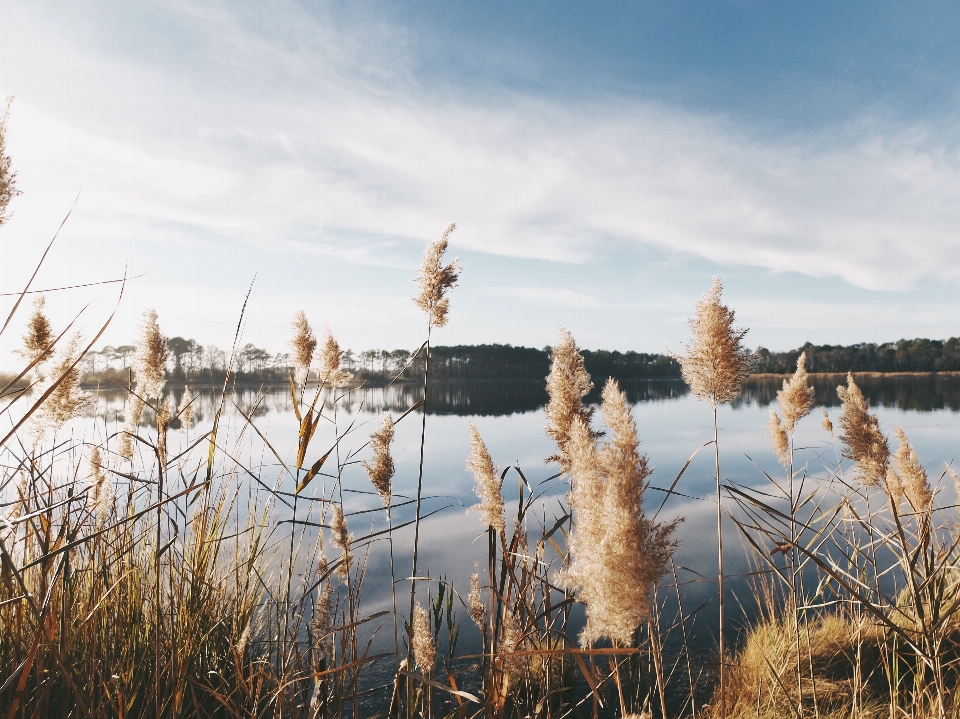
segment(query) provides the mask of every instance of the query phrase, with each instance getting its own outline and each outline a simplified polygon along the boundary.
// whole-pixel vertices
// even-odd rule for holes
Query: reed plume
[[[124,409],[124,425],[119,438],[119,445],[118,452],[123,459],[127,460],[131,460],[133,456],[133,438],[138,432],[144,406],[144,401],[140,396],[131,394],[128,399]]]
[[[649,617],[649,591],[666,571],[676,545],[673,535],[675,523],[659,524],[646,517],[643,508],[643,496],[651,473],[645,455],[640,453],[635,424],[626,397],[612,378],[604,388],[601,407],[605,424],[613,435],[602,448],[579,416],[574,419],[570,433],[571,488],[569,503],[576,515],[575,527],[569,539],[571,562],[558,578],[563,585],[575,590],[587,609],[587,622],[579,640],[585,646],[604,636],[623,645],[629,644],[637,627]]]
[[[167,463],[167,445],[169,425],[172,419],[169,400],[165,398],[157,407],[156,417],[158,437],[157,442],[157,456],[161,466],[165,467]]]
[[[563,327],[560,327],[560,340],[551,352],[551,370],[545,381],[550,400],[544,409],[548,422],[546,431],[555,441],[558,451],[546,460],[557,462],[563,472],[570,472],[572,465],[568,449],[572,427],[577,419],[588,429],[594,408],[586,408],[581,400],[593,387],[590,376],[586,371],[583,358],[571,333]]]
[[[899,443],[897,450],[892,456],[893,465],[899,478],[903,494],[915,512],[923,512],[928,510],[932,503],[933,495],[926,472],[920,463],[916,452],[905,433],[900,427],[896,426],[894,430]]]
[[[341,506],[336,503],[333,507],[333,516],[331,524],[332,538],[334,545],[340,549],[342,553],[341,562],[337,569],[337,575],[342,578],[349,577],[350,564],[352,559],[350,551],[350,544],[353,538],[348,532],[347,527]]]
[[[38,361],[37,374],[42,381],[43,377],[42,364],[49,360],[53,353],[51,345],[54,339],[54,333],[51,325],[44,312],[46,301],[42,294],[33,299],[33,311],[27,324],[26,332],[23,337],[23,347],[14,351],[28,363]]]
[[[845,446],[843,456],[856,462],[858,479],[866,486],[875,488],[886,478],[889,458],[890,454],[886,438],[880,431],[877,416],[868,412],[868,405],[860,389],[853,379],[852,373],[848,373],[847,386],[838,385],[837,392],[842,402],[839,422],[844,433],[839,438]]]
[[[725,679],[726,657],[724,627],[725,612],[721,482],[717,412],[718,405],[729,402],[741,394],[743,381],[750,375],[757,358],[741,344],[748,330],[733,327],[735,312],[721,303],[722,282],[714,276],[710,291],[698,301],[694,317],[689,319],[692,336],[686,347],[687,357],[678,357],[684,379],[696,397],[708,400],[713,411],[717,521],[719,617],[718,638],[720,660],[719,665],[719,690],[721,719],[726,718]]]
[[[190,427],[193,417],[193,403],[194,397],[189,387],[186,387],[177,410],[177,418],[179,419],[181,431],[185,431]]]
[[[425,312],[430,327],[441,327],[446,325],[448,320],[449,300],[446,296],[448,290],[455,287],[462,268],[456,259],[445,267],[442,263],[444,254],[448,247],[449,237],[456,228],[456,224],[450,223],[440,238],[428,245],[423,255],[419,275],[415,280],[421,290],[413,299],[416,305]]]
[[[321,550],[318,562],[318,579],[320,583],[317,589],[317,594],[314,606],[313,616],[309,626],[313,640],[321,650],[325,647],[328,641],[327,637],[331,626],[332,610],[332,598],[333,588],[328,576],[329,568],[327,559]]]
[[[390,450],[390,446],[394,438],[394,422],[390,413],[384,413],[381,428],[370,435],[370,444],[374,452],[374,456],[371,462],[364,460],[362,464],[371,482],[381,498],[385,506],[390,507],[392,496],[392,478],[395,472],[395,466]]]
[[[523,634],[520,624],[515,614],[505,607],[505,615],[503,621],[503,630],[498,653],[503,657],[502,664],[503,671],[507,674],[515,677],[522,674],[527,664],[526,658],[522,655],[518,655],[513,653],[521,649]]]
[[[501,490],[502,484],[498,469],[492,462],[490,455],[476,427],[471,422],[469,426],[471,435],[470,445],[471,453],[467,461],[467,469],[472,472],[475,480],[474,492],[481,500],[479,504],[472,507],[467,511],[478,511],[480,515],[480,520],[483,525],[488,526],[501,533],[505,530],[504,513],[504,503]]]
[[[475,570],[470,579],[471,586],[468,598],[468,613],[472,620],[483,630],[486,622],[486,606],[482,600],[479,579],[479,575],[475,562]]]
[[[98,446],[93,446],[88,459],[91,475],[91,512],[95,519],[96,529],[100,530],[104,526],[112,511],[115,497],[112,484],[108,479],[103,469],[101,454]]]
[[[749,376],[755,364],[755,356],[743,346],[742,341],[748,330],[733,327],[735,312],[721,304],[722,282],[714,276],[710,291],[698,301],[695,316],[689,320],[692,336],[686,347],[687,357],[679,357],[683,378],[697,398],[707,400],[714,406],[732,401],[741,393],[743,381]]]
[[[80,388],[80,372],[76,365],[82,353],[82,341],[79,335],[73,335],[64,347],[55,355],[49,376],[38,384],[33,391],[40,397],[56,382],[55,387],[31,418],[31,431],[38,441],[49,431],[56,432],[69,420],[79,416],[92,400],[89,394]]]
[[[770,410],[769,433],[772,446],[780,462],[785,465],[789,465],[791,461],[789,447],[789,440],[783,423],[775,411]]]
[[[328,327],[326,330],[320,352],[318,373],[321,380],[331,387],[341,387],[351,378],[351,374],[340,369],[343,352]]]
[[[293,318],[292,325],[294,333],[290,343],[295,371],[295,382],[301,387],[306,382],[313,360],[317,345],[317,339],[303,311],[299,309]]]
[[[782,389],[778,391],[777,397],[781,410],[786,431],[792,435],[798,421],[809,414],[813,405],[815,393],[814,387],[808,385],[808,374],[805,367],[806,359],[806,353],[802,352],[797,361],[797,368],[793,376],[788,380],[784,380]]]
[[[412,647],[413,657],[416,667],[420,669],[423,674],[429,676],[433,671],[435,665],[436,645],[426,611],[417,601],[413,617],[413,626]]]
[[[823,416],[822,424],[822,428],[826,431],[833,437],[834,433],[834,427],[832,422],[826,409],[821,407]]]
[[[151,308],[144,312],[139,335],[135,347],[133,366],[138,385],[139,394],[147,400],[158,399],[161,395],[164,383],[164,370],[168,355],[168,348],[158,323],[158,316],[155,310]]]
[[[17,173],[12,170],[12,161],[6,151],[6,140],[7,122],[11,105],[13,100],[13,96],[8,96],[5,103],[3,110],[0,110],[0,227],[11,217],[7,210],[12,199],[21,193],[17,188]]]

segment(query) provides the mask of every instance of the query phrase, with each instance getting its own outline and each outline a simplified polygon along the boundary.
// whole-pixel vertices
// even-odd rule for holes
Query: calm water
[[[476,502],[471,475],[465,469],[471,422],[478,428],[496,464],[519,466],[532,486],[556,473],[543,461],[555,449],[544,431],[546,394],[539,384],[515,382],[437,385],[427,404],[424,474],[424,514],[439,510],[421,523],[420,574],[446,578],[465,591],[475,562],[485,563],[485,539],[477,516],[465,510]],[[907,432],[932,479],[940,475],[945,462],[954,462],[960,442],[960,378],[911,377],[882,379],[864,378],[860,384],[887,435],[897,423]],[[690,395],[681,380],[652,380],[626,385],[644,449],[655,470],[647,500],[648,511],[653,513],[688,458],[713,436],[711,408]],[[385,527],[383,513],[364,511],[381,507],[358,461],[370,455],[362,446],[385,410],[397,417],[420,398],[419,387],[359,389],[342,397],[319,430],[304,464],[308,465],[334,445],[336,435],[354,427],[339,443],[339,462],[344,463],[341,490],[351,532],[358,537]],[[237,460],[271,485],[284,474],[274,452],[289,464],[295,456],[298,426],[286,388],[261,392],[241,391],[225,409],[221,461]],[[682,515],[676,559],[683,580],[691,580],[684,597],[688,608],[709,600],[716,593],[715,486],[712,448],[699,451],[675,489],[684,496],[671,496],[660,516],[668,520]],[[780,478],[784,473],[770,447],[766,426],[780,381],[760,379],[749,382],[741,399],[719,410],[721,470],[726,480],[745,486],[764,487],[763,471]],[[420,456],[421,414],[412,412],[397,427],[394,451],[396,504],[415,495]],[[837,464],[839,448],[822,426],[819,408],[797,426],[798,463],[807,463],[810,475],[823,477]],[[103,394],[87,416],[68,431],[98,443],[120,427],[121,394]],[[389,565],[385,541],[370,545],[364,607],[370,612],[389,607]],[[185,446],[208,426],[216,409],[212,390],[201,398],[194,427],[172,440]],[[733,525],[727,527],[726,572],[732,576],[750,569]],[[552,526],[567,485],[553,479],[537,509],[541,520]],[[412,541],[412,526],[396,533],[397,577],[409,576]],[[836,382],[816,379],[816,398],[838,426]],[[461,651],[471,651],[479,640],[479,634],[461,611]],[[330,494],[334,477],[321,475],[304,494]],[[518,497],[518,475],[509,472],[504,488],[508,503]],[[698,623],[701,642],[712,643],[711,611]],[[392,627],[385,624],[377,639],[382,649],[392,650]],[[251,415],[258,430],[270,440],[272,451],[245,423],[240,411]],[[394,525],[413,518],[411,504],[395,509]],[[942,503],[953,503],[952,488],[945,488]],[[289,509],[281,505],[278,519],[289,518]],[[743,592],[743,585],[731,581],[731,592]],[[540,529],[532,521],[528,528],[532,537]],[[304,503],[300,503],[297,516],[305,518]],[[289,480],[281,488],[292,490]]]

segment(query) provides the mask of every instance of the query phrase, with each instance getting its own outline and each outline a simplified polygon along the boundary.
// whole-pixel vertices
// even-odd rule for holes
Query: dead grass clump
[[[889,713],[888,689],[881,659],[885,633],[874,623],[864,621],[857,623],[835,614],[827,614],[800,626],[800,642],[792,616],[779,619],[767,618],[751,628],[742,647],[728,672],[726,680],[726,716],[746,719],[796,716],[799,706],[804,716],[814,716],[816,710],[823,719],[849,717],[854,707],[861,707],[863,717],[884,717]],[[707,712],[707,719],[719,717],[719,703],[715,698]],[[798,682],[797,667],[804,667]],[[857,678],[858,662],[862,680]],[[813,667],[813,679],[807,669]],[[802,699],[797,695],[802,689]]]

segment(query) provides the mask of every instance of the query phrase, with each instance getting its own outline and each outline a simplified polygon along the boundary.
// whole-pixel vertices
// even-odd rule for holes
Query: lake
[[[475,563],[485,566],[487,538],[476,514],[466,510],[477,502],[465,463],[469,450],[469,424],[476,425],[499,469],[518,466],[532,487],[556,474],[556,467],[543,462],[556,448],[544,431],[546,394],[541,384],[530,382],[435,384],[427,401],[423,479],[423,508],[418,575],[447,579],[465,595]],[[659,515],[664,521],[683,516],[675,558],[684,587],[685,610],[707,603],[692,627],[693,644],[707,657],[715,644],[715,620],[711,605],[716,593],[716,512],[713,450],[702,446],[713,437],[710,405],[695,399],[680,379],[658,379],[625,384],[643,447],[654,470],[646,499],[647,512],[656,512],[681,469],[695,455]],[[303,493],[304,497],[329,496],[334,487],[344,506],[350,531],[357,538],[386,528],[385,516],[359,461],[371,455],[363,446],[386,410],[397,418],[421,398],[422,387],[404,385],[342,391],[338,401],[330,404],[305,460],[305,467],[336,445],[327,469],[343,465],[339,486],[333,474],[320,474]],[[859,383],[888,437],[897,424],[908,434],[933,481],[956,456],[960,431],[960,378],[948,376],[863,377]],[[280,465],[294,463],[299,425],[288,388],[239,389],[225,405],[218,442],[222,466],[238,462],[267,485],[292,493],[293,482]],[[726,482],[762,489],[769,486],[764,472],[777,479],[786,476],[771,448],[766,427],[781,379],[756,377],[746,384],[742,397],[718,410],[721,472]],[[837,385],[841,378],[812,378],[818,407],[796,427],[797,458],[815,482],[827,477],[840,459],[840,445],[821,426],[823,405],[839,431]],[[398,423],[392,452],[396,463],[394,526],[413,519],[413,506],[419,469],[422,414],[417,410]],[[100,443],[121,427],[123,395],[113,391],[101,393],[86,415],[66,431]],[[382,538],[367,546],[364,612],[390,609],[389,554]],[[736,577],[752,570],[748,555],[732,521],[725,526],[728,589],[749,608],[748,589]],[[170,456],[197,439],[210,424],[220,398],[216,390],[207,390],[198,401],[194,426],[172,437]],[[561,477],[548,481],[536,509],[541,523],[552,526],[568,487]],[[395,532],[396,577],[410,577],[413,528],[409,525]],[[476,651],[480,635],[461,607],[460,652]],[[519,475],[509,472],[503,487],[509,511],[520,490]],[[392,651],[392,626],[386,623],[377,635],[374,650]],[[309,587],[316,570],[311,551],[299,568],[303,584]],[[316,522],[316,503],[300,501],[297,519]],[[187,477],[205,456],[205,449],[180,467]],[[953,504],[953,487],[948,481],[937,503]],[[277,506],[277,522],[291,519],[290,506]],[[399,608],[404,615],[409,589],[401,583]],[[246,470],[236,473],[237,481],[257,489]],[[744,616],[733,614],[730,626],[742,627]],[[540,528],[530,519],[526,530],[538,537]],[[309,547],[316,531],[307,526],[305,547]],[[182,390],[173,389],[172,402],[179,402]],[[587,399],[598,401],[598,390]]]

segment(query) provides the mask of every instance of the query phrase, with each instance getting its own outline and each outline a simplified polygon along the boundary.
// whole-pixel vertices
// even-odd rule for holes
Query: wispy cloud
[[[579,265],[610,259],[612,273],[624,274],[615,248],[639,244],[721,264],[841,279],[860,288],[903,290],[928,279],[960,280],[960,140],[951,126],[870,119],[793,135],[635,96],[609,94],[573,99],[544,91],[523,94],[496,87],[482,93],[454,85],[425,86],[417,72],[418,54],[428,39],[380,21],[349,24],[284,2],[269,11],[231,4],[181,2],[113,12],[113,5],[73,7],[15,2],[0,34],[0,94],[19,93],[10,124],[10,146],[25,190],[4,233],[15,244],[41,235],[83,185],[81,208],[70,223],[73,236],[96,241],[106,255],[121,256],[133,242],[188,252],[202,244],[254,267],[263,255],[309,258],[324,255],[359,266],[414,267],[423,244],[455,220],[454,250]],[[532,306],[587,307],[610,306],[615,298],[568,289],[499,288],[494,291]]]
[[[533,304],[538,304],[563,307],[588,308],[600,307],[602,303],[592,295],[582,292],[562,288],[548,287],[489,287],[488,293],[500,297],[517,298]]]

